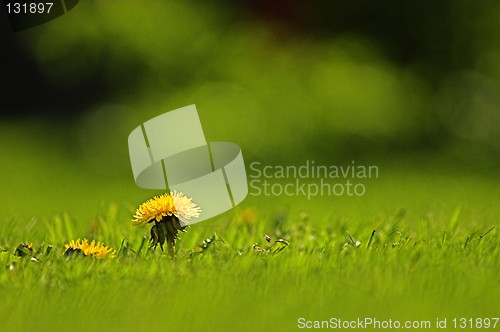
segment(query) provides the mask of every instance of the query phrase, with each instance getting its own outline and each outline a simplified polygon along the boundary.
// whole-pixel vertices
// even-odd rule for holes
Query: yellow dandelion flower
[[[133,218],[134,225],[141,225],[147,223],[155,222],[150,232],[152,242],[151,247],[157,248],[158,243],[163,251],[163,244],[167,241],[169,253],[174,257],[174,252],[175,242],[178,238],[178,231],[184,231],[187,226],[190,219],[199,217],[201,213],[201,209],[189,198],[184,193],[173,191],[152,198],[141,204],[137,210]]]
[[[141,204],[135,213],[133,221],[135,225],[143,224],[155,220],[159,222],[165,217],[174,215],[176,217],[186,224],[188,223],[189,219],[199,217],[201,210],[195,203],[193,203],[191,198],[187,198],[184,194],[176,191],[166,193],[154,197]]]
[[[83,253],[86,256],[92,256],[98,258],[104,258],[109,255],[111,257],[115,257],[115,251],[110,247],[105,246],[100,242],[96,243],[94,239],[90,244],[86,238],[82,239],[84,240],[79,239],[70,241],[68,244],[65,244],[66,249],[65,254],[69,254],[76,251]]]

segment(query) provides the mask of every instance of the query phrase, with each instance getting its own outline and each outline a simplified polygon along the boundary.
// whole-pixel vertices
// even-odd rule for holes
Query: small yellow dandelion
[[[109,255],[109,257],[115,257],[115,251],[110,247],[105,246],[100,242],[96,243],[94,239],[90,244],[86,238],[82,239],[84,240],[79,239],[70,241],[68,244],[65,244],[66,249],[65,254],[68,255],[75,252],[80,252],[87,256],[92,256],[98,258],[104,258]]]
[[[163,194],[154,197],[141,204],[135,213],[133,221],[134,225],[141,225],[154,222],[153,226],[150,233],[152,242],[151,247],[157,248],[158,243],[163,251],[163,244],[167,242],[169,253],[174,257],[174,252],[175,242],[178,238],[178,231],[184,231],[188,224],[190,219],[199,217],[201,213],[201,209],[189,198],[185,194],[175,191]]]

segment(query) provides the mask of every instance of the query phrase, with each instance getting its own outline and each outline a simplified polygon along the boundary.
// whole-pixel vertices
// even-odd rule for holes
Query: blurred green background
[[[83,221],[103,212],[111,201],[130,211],[153,193],[136,187],[128,158],[127,136],[136,126],[157,115],[190,104],[196,104],[208,141],[231,141],[241,146],[246,163],[260,161],[265,164],[302,164],[308,159],[324,164],[350,164],[351,160],[380,167],[380,186],[384,186],[384,177],[402,185],[392,190],[396,196],[405,188],[411,193],[412,184],[439,177],[439,184],[451,182],[444,193],[459,193],[457,181],[469,181],[468,188],[474,188],[474,178],[489,184],[490,198],[498,197],[498,169],[500,162],[500,3],[496,1],[342,1],[338,2],[302,1],[279,2],[257,1],[234,2],[221,0],[208,3],[180,1],[83,1],[65,15],[44,25],[16,33],[10,31],[6,18],[2,18],[1,92],[0,145],[0,200],[4,217],[24,220],[66,212]]]

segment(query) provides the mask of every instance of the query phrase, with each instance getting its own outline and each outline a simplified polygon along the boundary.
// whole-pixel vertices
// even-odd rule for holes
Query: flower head
[[[182,192],[172,191],[174,192],[166,193],[154,197],[141,204],[135,213],[133,221],[135,225],[143,224],[155,220],[159,222],[165,217],[174,215],[176,217],[186,224],[188,223],[189,219],[199,217],[201,210],[195,203],[193,203],[191,198],[187,198]]]
[[[97,241],[97,245],[94,239],[89,245],[88,239],[84,238],[83,240],[79,239],[70,241],[68,244],[65,244],[66,250],[66,254],[76,251],[83,253],[86,256],[92,256],[98,258],[105,258],[109,253],[111,258],[115,255],[115,251],[110,247],[104,246],[105,245]]]
[[[178,231],[184,231],[188,224],[188,219],[200,217],[201,209],[196,204],[192,202],[192,199],[187,197],[181,192],[174,191],[153,197],[140,205],[135,214],[133,219],[134,225],[139,225],[147,223],[154,223],[150,232],[152,242],[151,247],[155,248],[159,244],[162,250],[166,241],[169,252],[173,258],[175,254],[175,243],[178,238]]]

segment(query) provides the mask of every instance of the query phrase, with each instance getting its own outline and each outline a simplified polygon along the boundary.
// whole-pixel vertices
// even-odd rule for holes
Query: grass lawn
[[[362,197],[316,197],[309,200],[299,197],[276,197],[250,196],[236,209],[214,219],[191,226],[178,243],[176,260],[158,250],[148,250],[144,239],[148,237],[149,227],[131,227],[131,201],[112,202],[95,217],[77,218],[68,213],[31,219],[8,217],[0,225],[0,331],[90,331],[94,330],[109,331],[279,331],[298,330],[299,321],[349,320],[369,318],[404,322],[408,320],[431,321],[433,329],[437,320],[447,318],[448,329],[455,318],[488,318],[500,317],[500,254],[498,224],[500,193],[498,183],[489,176],[465,171],[420,170],[385,168],[380,178],[367,183],[367,194]],[[95,239],[118,250],[115,259],[102,259],[80,256],[68,258],[63,255],[65,243],[80,236]],[[13,255],[21,242],[33,244],[33,252],[23,257]],[[272,245],[278,238],[289,242],[278,252]],[[202,240],[210,238],[212,242],[199,245]],[[265,241],[264,234],[271,236],[271,242]]]

